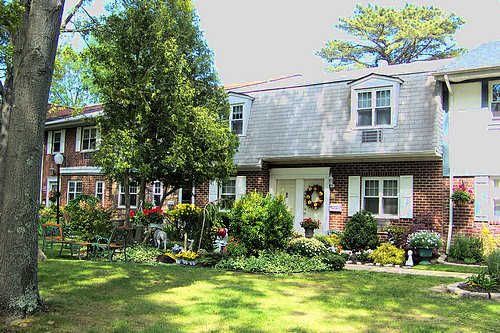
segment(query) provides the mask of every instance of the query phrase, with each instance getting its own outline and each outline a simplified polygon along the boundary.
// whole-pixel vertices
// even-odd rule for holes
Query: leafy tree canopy
[[[113,8],[110,15],[101,19],[98,29],[93,30],[90,40],[90,60],[94,81],[99,89],[104,106],[104,116],[100,121],[102,132],[101,148],[96,154],[96,160],[107,174],[119,178],[132,170],[138,177],[149,181],[158,180],[173,188],[196,185],[212,179],[224,179],[234,172],[233,158],[237,145],[237,138],[230,132],[227,120],[229,112],[226,95],[213,68],[212,56],[202,37],[192,5],[190,0],[123,0]]]
[[[349,18],[340,18],[337,27],[355,38],[351,41],[337,40],[330,41],[317,54],[331,65],[330,70],[335,71],[363,67],[372,67],[377,66],[379,61],[384,60],[390,65],[425,60],[434,60],[458,56],[464,50],[457,47],[453,38],[454,33],[464,24],[464,20],[453,13],[449,14],[438,8],[425,6],[419,7],[412,4],[407,4],[400,10],[369,4],[367,6],[357,5],[354,15]]]
[[[55,64],[53,77],[49,99],[49,102],[56,105],[74,107],[82,107],[86,105],[98,103],[98,97],[96,89],[93,85],[90,74],[90,67],[85,52],[89,52],[87,49],[81,52],[76,52],[69,44],[58,49]]]

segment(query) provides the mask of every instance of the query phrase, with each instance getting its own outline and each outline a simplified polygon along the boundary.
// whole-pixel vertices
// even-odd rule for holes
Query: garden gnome
[[[410,250],[408,252],[408,259],[405,264],[405,266],[413,267],[412,266],[414,265],[412,257],[413,252],[414,251]]]
[[[214,246],[215,252],[219,253],[224,252],[225,246],[227,245],[228,239],[228,232],[227,228],[220,228],[217,232],[217,238],[214,243]]]

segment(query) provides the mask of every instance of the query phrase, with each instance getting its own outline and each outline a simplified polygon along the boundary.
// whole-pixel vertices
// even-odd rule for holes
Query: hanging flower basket
[[[464,184],[462,183],[459,187],[455,188],[453,193],[451,197],[451,199],[456,206],[465,206],[470,203],[474,201],[473,200],[472,194],[473,194],[472,190],[466,188]]]
[[[324,194],[323,189],[321,185],[312,185],[314,186],[309,186],[308,188],[305,192],[304,197],[306,205],[310,208],[316,210],[321,208],[324,202]],[[317,195],[317,199],[313,201],[313,194],[316,193]]]

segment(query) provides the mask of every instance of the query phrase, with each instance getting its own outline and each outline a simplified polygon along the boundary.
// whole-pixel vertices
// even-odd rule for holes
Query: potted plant
[[[320,224],[320,222],[321,221],[310,218],[304,218],[300,224],[301,227],[305,229],[305,237],[308,238],[312,238],[314,233],[314,230],[319,228]]]
[[[408,243],[411,248],[417,248],[419,252],[419,256],[424,260],[419,263],[421,264],[427,265],[431,263],[427,260],[432,257],[432,249],[440,247],[442,243],[439,233],[430,231],[422,230],[423,231],[418,231],[409,235],[408,239]]]
[[[463,206],[467,204],[472,202],[472,190],[467,190],[467,189],[463,183],[459,187],[455,188],[453,193],[451,197],[452,201],[458,206]]]

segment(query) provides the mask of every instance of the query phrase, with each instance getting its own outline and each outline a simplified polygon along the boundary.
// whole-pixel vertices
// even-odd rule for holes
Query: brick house
[[[57,166],[54,161],[54,154],[61,153],[65,157],[60,169],[61,178],[60,183],[60,202],[62,206],[79,194],[85,194],[97,196],[104,207],[124,208],[124,190],[120,184],[112,181],[104,176],[100,168],[95,165],[93,158],[93,154],[100,140],[100,134],[94,118],[102,114],[102,105],[87,106],[77,112],[69,108],[50,108],[45,125],[44,150],[42,160],[40,201],[42,205],[50,205],[49,192],[57,188]],[[191,189],[181,190],[166,200],[165,204],[171,206],[178,203],[191,203],[194,199]],[[163,194],[163,185],[159,182],[147,185],[146,195],[158,204]],[[131,182],[130,186],[131,200],[131,208],[137,208],[138,182]]]
[[[500,40],[481,45],[442,67],[434,74],[437,80],[443,83],[443,98],[445,111],[444,124],[445,137],[444,146],[444,169],[446,198],[449,198],[449,184],[451,178],[455,188],[461,184],[474,191],[474,203],[464,206],[456,206],[450,211],[448,202],[445,203],[444,224],[448,227],[452,221],[453,232],[469,235],[478,233],[485,227],[494,233],[500,234],[500,156],[497,148],[500,144]]]
[[[275,194],[281,191],[286,197],[287,203],[295,217],[295,229],[301,233],[300,223],[303,218],[312,217],[321,220],[321,227],[316,233],[324,233],[329,229],[342,229],[350,216],[360,209],[366,209],[374,213],[380,226],[388,224],[404,224],[416,217],[430,212],[437,227],[442,224],[444,207],[443,192],[442,125],[444,115],[442,101],[443,85],[432,74],[450,60],[440,60],[335,73],[331,82],[308,84],[284,81],[237,87],[229,90],[231,129],[240,136],[240,146],[235,158],[238,175],[221,185],[214,182],[197,188],[195,192],[196,203],[202,205],[208,201],[234,199],[253,190]],[[304,199],[304,192],[314,185],[321,186],[325,199],[319,209],[310,208]],[[317,203],[319,193],[315,192],[311,201]]]

